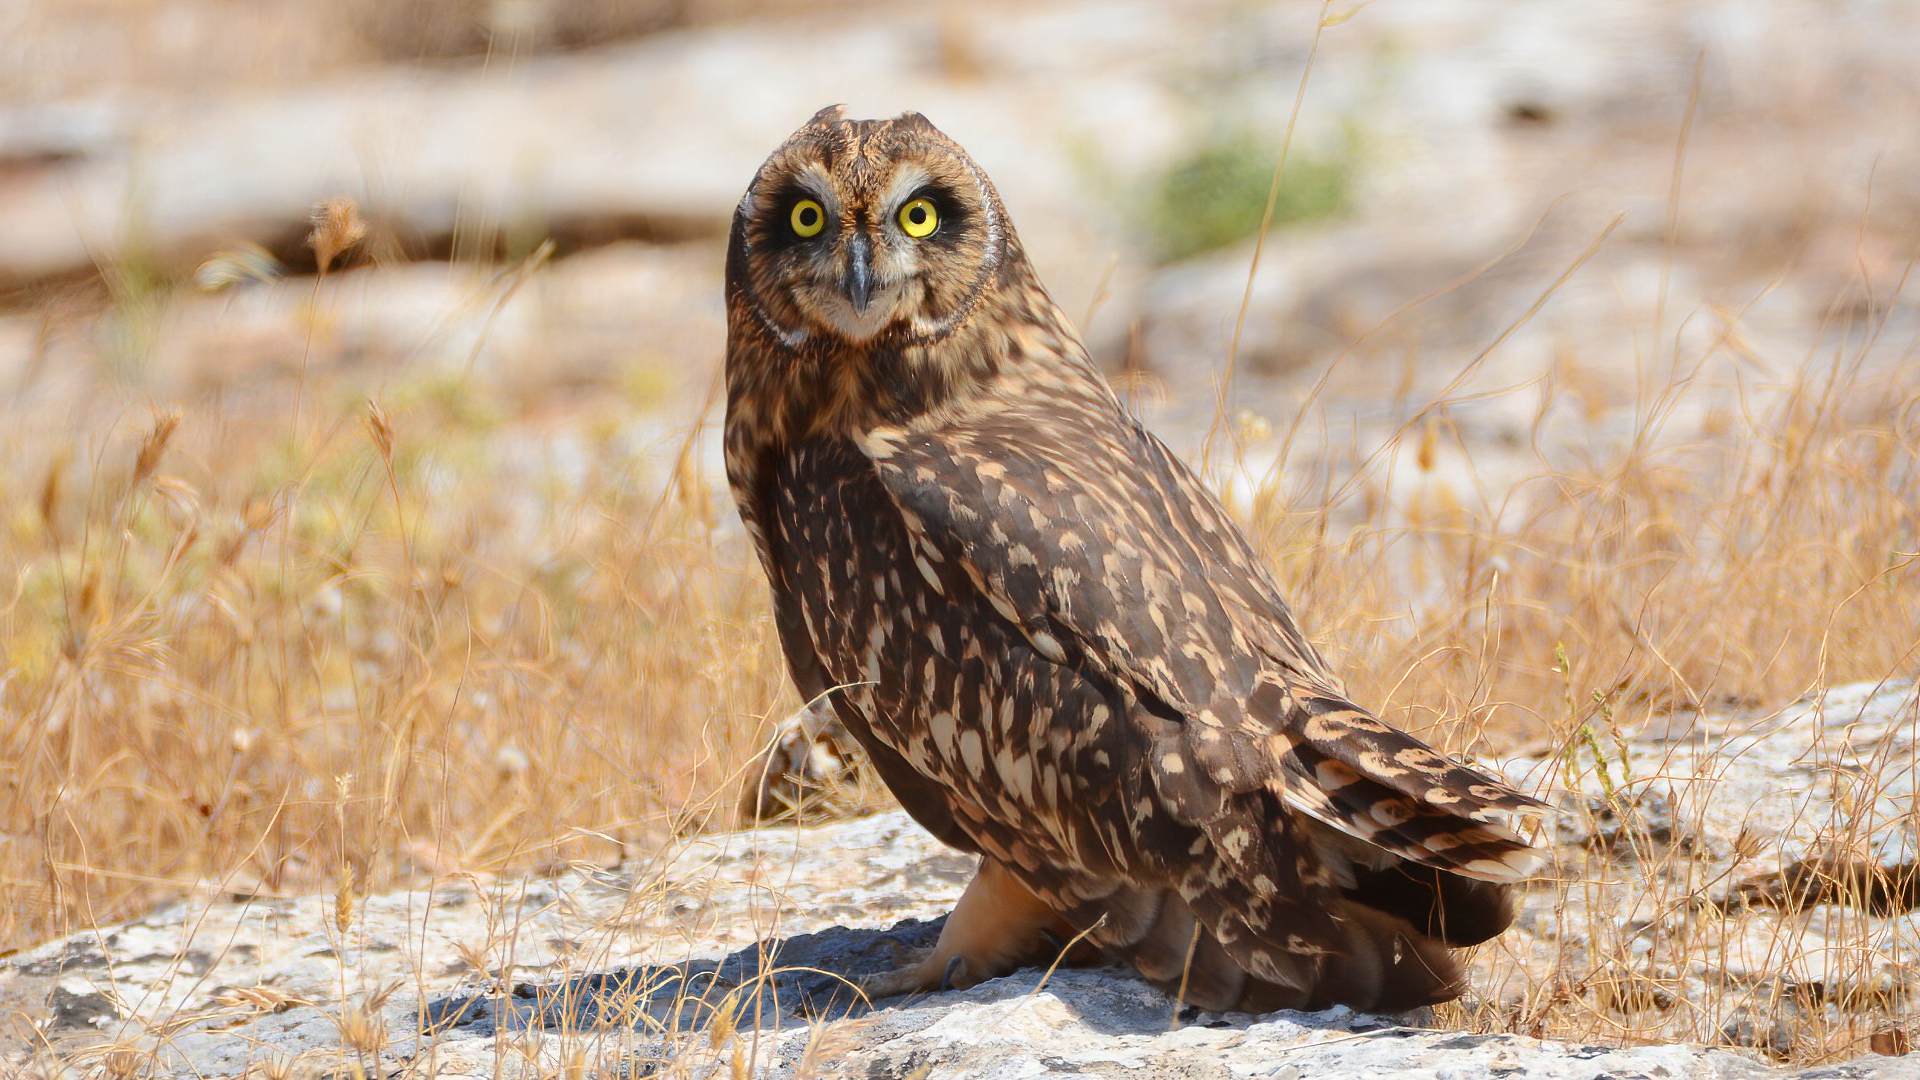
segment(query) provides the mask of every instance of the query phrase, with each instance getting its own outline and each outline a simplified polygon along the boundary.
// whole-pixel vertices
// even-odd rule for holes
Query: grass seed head
[[[351,864],[344,864],[340,870],[334,901],[334,922],[337,932],[344,937],[351,927],[355,911],[355,884],[356,874]]]
[[[393,455],[394,431],[390,418],[378,401],[370,398],[367,402],[366,424],[371,438],[382,459],[391,464]]]
[[[312,229],[307,242],[314,252],[320,273],[324,275],[332,266],[335,259],[360,243],[367,236],[368,228],[361,216],[357,204],[349,198],[337,197],[316,205],[311,214]]]
[[[170,410],[156,416],[153,424],[144,438],[137,454],[131,483],[137,487],[153,475],[180,423],[181,415],[178,410]]]

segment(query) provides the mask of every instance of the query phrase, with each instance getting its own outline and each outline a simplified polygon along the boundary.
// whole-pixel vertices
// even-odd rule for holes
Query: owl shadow
[[[584,1031],[643,1026],[657,1033],[693,1033],[709,1028],[724,1011],[743,1028],[775,1019],[830,1020],[860,1015],[893,1003],[867,1004],[853,988],[853,980],[893,969],[918,950],[932,947],[945,918],[927,921],[907,919],[885,930],[838,927],[750,945],[716,961],[700,959],[674,964],[643,965],[598,972],[549,983],[522,982],[508,994],[455,995],[428,1002],[425,1032],[477,1037],[519,1031]]]
[[[725,1014],[727,1024],[748,1030],[883,1014],[906,1026],[918,1026],[914,1016],[962,1003],[1004,1000],[1029,994],[1041,982],[1042,970],[1025,969],[967,990],[912,995],[869,1002],[854,990],[852,981],[893,970],[935,943],[945,918],[926,921],[911,918],[886,929],[836,927],[749,946],[720,959],[628,967],[546,983],[520,983],[508,994],[447,996],[427,1003],[424,1033],[457,1037],[480,1037],[524,1031],[577,1032],[643,1027],[656,1035],[691,1034],[707,1030]],[[1048,978],[1053,994],[1089,1028],[1104,1034],[1164,1033],[1173,1019],[1169,998],[1122,967],[1100,966],[1057,970]],[[1341,1009],[1322,1015],[1326,1027],[1352,1031],[1358,1017]],[[1188,1007],[1178,1020],[1216,1025],[1246,1021],[1203,1015]]]

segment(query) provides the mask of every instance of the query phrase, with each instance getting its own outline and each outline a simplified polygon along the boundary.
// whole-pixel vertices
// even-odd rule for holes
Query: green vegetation
[[[1146,213],[1155,257],[1168,263],[1249,240],[1259,227],[1278,154],[1277,138],[1245,128],[1224,130],[1174,161],[1153,186]],[[1297,147],[1287,160],[1275,206],[1273,222],[1277,227],[1321,220],[1341,215],[1348,207],[1358,162],[1358,137],[1349,129],[1333,153],[1314,154]]]

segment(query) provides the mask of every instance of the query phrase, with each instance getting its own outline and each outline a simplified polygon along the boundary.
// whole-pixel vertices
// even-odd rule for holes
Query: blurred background
[[[609,379],[659,380],[661,394],[699,398],[718,355],[720,248],[732,203],[762,156],[820,105],[844,101],[855,116],[919,109],[969,148],[997,180],[1043,276],[1105,364],[1154,372],[1177,397],[1208,388],[1225,357],[1261,211],[1309,53],[1319,46],[1274,214],[1277,231],[1249,305],[1240,360],[1256,378],[1314,369],[1408,303],[1447,289],[1359,346],[1387,358],[1417,346],[1424,371],[1444,376],[1519,314],[1616,213],[1626,216],[1595,262],[1500,355],[1515,373],[1537,372],[1554,349],[1606,352],[1613,371],[1672,347],[1675,331],[1717,332],[1707,307],[1738,308],[1749,336],[1786,335],[1794,352],[1816,344],[1821,312],[1852,282],[1884,296],[1912,248],[1916,220],[1913,50],[1920,17],[1909,3],[1362,3],[1321,5],[1284,3],[899,5],[718,0],[341,0],[15,0],[0,17],[0,286],[8,316],[0,343],[9,373],[113,363],[128,394],[176,398],[203,381],[350,362],[415,373],[449,366],[530,380],[529,393],[584,391]],[[311,300],[307,209],[338,195],[357,201],[373,232],[322,309],[334,325],[317,337],[286,314]],[[462,270],[513,265],[550,238],[555,246],[537,285],[495,313]],[[194,271],[222,251],[238,261],[207,273],[275,273],[281,280],[207,299]],[[137,310],[84,334],[74,320],[106,294]]]
[[[968,149],[997,183],[1045,283],[1156,431],[1207,469],[1272,558],[1313,633],[1394,722],[1475,753],[1550,748],[1582,725],[1634,725],[1673,708],[1773,707],[1826,682],[1910,672],[1915,600],[1916,307],[1906,279],[1920,245],[1920,5],[1890,0],[1563,2],[1505,0],[884,3],[706,0],[11,0],[0,12],[0,936],[16,945],[204,884],[271,892],[378,888],[425,874],[619,859],[673,834],[727,822],[729,788],[793,703],[718,464],[722,248],[731,210],[760,159],[823,104],[876,116],[918,109]],[[1270,192],[1272,227],[1250,278]]]

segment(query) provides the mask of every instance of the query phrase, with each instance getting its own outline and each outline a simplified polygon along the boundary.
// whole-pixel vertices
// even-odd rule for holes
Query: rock
[[[547,880],[464,880],[356,901],[343,935],[335,896],[228,900],[217,891],[155,911],[143,919],[48,944],[0,963],[0,1008],[29,1015],[58,1048],[113,1045],[152,1053],[156,1074],[232,1075],[273,1059],[323,1069],[354,1049],[347,1031],[361,1029],[361,1046],[377,1044],[383,1061],[401,1062],[429,1052],[448,1064],[513,1043],[494,1034],[496,1024],[517,1039],[531,1004],[553,1001],[567,986],[603,992],[678,970],[697,996],[712,989],[699,972],[717,970],[736,978],[765,939],[777,964],[790,954],[832,970],[876,970],[938,929],[930,922],[952,905],[971,873],[971,860],[941,848],[898,813],[811,829],[777,829],[689,838],[655,858],[608,870],[583,870]],[[691,1028],[675,1037],[628,1032],[619,1052],[657,1058],[706,1040]],[[28,1044],[16,1041],[0,1052],[0,1073],[24,1060]],[[770,982],[767,994],[822,980],[808,973]],[[783,1029],[805,1026],[782,1010],[773,1012]],[[654,986],[661,1011],[677,988]],[[501,1003],[483,1011],[475,997]]]
[[[694,1075],[798,1075],[1113,1076],[1264,1077],[1336,1075],[1614,1077],[1781,1076],[1759,1057],[1683,1043],[1613,1047],[1492,1032],[1431,1030],[1407,1020],[1334,1011],[1263,1016],[1192,1014],[1122,969],[1101,966],[1027,970],[962,991],[865,1004],[840,979],[889,969],[930,944],[973,868],[896,812],[830,824],[691,837],[655,858],[541,880],[463,879],[355,901],[343,913],[336,897],[229,899],[214,891],[130,922],[50,943],[0,962],[0,1004],[35,1023],[41,1058],[127,1054],[157,1075],[237,1075],[252,1067],[288,1076],[430,1067],[436,1075],[532,1076],[577,1067],[612,1075],[644,1075],[671,1062]],[[1645,932],[1685,913],[1635,913],[1629,895],[1659,890],[1573,878],[1570,859],[1639,853],[1650,873],[1678,873],[1652,854],[1664,842],[1634,833],[1639,816],[1691,823],[1703,887],[1721,865],[1778,866],[1821,844],[1823,815],[1839,810],[1819,776],[1834,763],[1903,760],[1912,687],[1849,687],[1762,721],[1707,717],[1628,743],[1629,785],[1661,790],[1663,800],[1589,816],[1578,800],[1606,796],[1594,779],[1563,795],[1576,821],[1593,818],[1592,833],[1570,827],[1558,846],[1562,872],[1527,889],[1519,926],[1475,959],[1471,1016],[1495,1016],[1515,957],[1551,953],[1529,976],[1571,985],[1593,974],[1566,960],[1611,934]],[[1743,987],[1780,995],[1781,970],[1742,967],[1752,957],[1732,940],[1714,970],[1661,972],[1654,952],[1644,984],[1613,981],[1595,1006],[1653,1016],[1699,1010],[1712,1025],[1701,1036],[1778,1055],[1794,1051],[1797,1026],[1838,999],[1769,1009]],[[1805,1076],[1920,1076],[1920,1063],[1870,1056],[1805,1072]],[[1800,990],[1840,926],[1808,925]],[[1558,757],[1506,761],[1516,779],[1565,768]],[[1763,852],[1738,839],[1743,824],[1778,830]],[[1898,1049],[1900,1028],[1879,1023],[1872,1045]],[[24,1067],[35,1043],[19,1040],[1,1061]],[[1665,987],[1694,979],[1686,1010]],[[1703,989],[1711,983],[1729,1003],[1717,1014]],[[1762,908],[1741,919],[1781,919],[1784,913]],[[1882,931],[1906,933],[1902,919],[1887,918]]]
[[[1499,762],[1505,772],[1523,783],[1563,782],[1570,762],[1576,770],[1574,789],[1582,807],[1559,822],[1564,840],[1622,847],[1622,832],[1637,830],[1644,843],[1686,842],[1717,867],[1778,871],[1819,856],[1844,839],[1868,863],[1893,868],[1920,859],[1920,837],[1909,812],[1916,788],[1915,686],[1907,681],[1835,687],[1810,700],[1759,717],[1703,715],[1668,720],[1663,730],[1596,738],[1609,760],[1597,763],[1586,756],[1516,757]]]
[[[1634,1029],[1643,1036],[1732,1042],[1782,1056],[1802,1050],[1817,1033],[1885,1021],[1917,983],[1901,957],[1920,944],[1920,921],[1908,900],[1917,839],[1910,811],[1915,779],[1914,685],[1899,682],[1838,687],[1790,707],[1760,716],[1681,714],[1640,732],[1599,733],[1591,743],[1607,760],[1595,761],[1590,750],[1501,761],[1502,771],[1528,789],[1567,787],[1554,798],[1567,812],[1552,823],[1556,857],[1547,875],[1565,886],[1526,890],[1515,929],[1502,939],[1504,962],[1554,976],[1614,1014],[1634,1013]]]
[[[673,391],[698,401],[725,336],[719,246],[712,244],[655,245],[617,243],[555,262],[522,264],[501,273],[464,264],[422,262],[358,268],[324,278],[282,278],[236,285],[215,293],[181,289],[137,312],[109,311],[93,321],[48,336],[44,367],[32,389],[99,378],[92,364],[120,362],[150,393],[186,400],[217,387],[255,386],[301,371],[352,370],[468,377],[503,385],[518,394],[558,395],[585,381],[609,385],[638,368],[658,373]],[[22,379],[31,349],[0,342],[0,379]],[[632,312],[641,304],[656,306],[643,334],[635,333]]]

